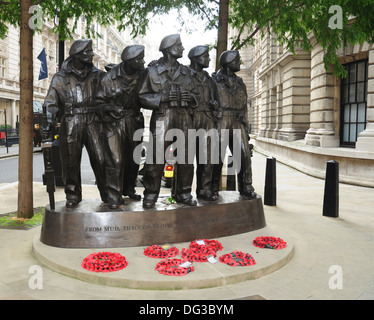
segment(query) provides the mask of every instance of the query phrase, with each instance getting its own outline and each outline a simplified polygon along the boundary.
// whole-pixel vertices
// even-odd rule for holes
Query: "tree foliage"
[[[340,47],[360,43],[374,41],[374,0],[230,0],[230,10],[229,23],[233,29],[237,29],[237,37],[232,39],[232,49],[239,49],[254,43],[254,35],[259,31],[263,36],[266,31],[275,33],[279,42],[285,45],[290,51],[294,52],[296,48],[311,49],[311,33],[325,50],[325,67],[334,66],[334,72],[338,75],[344,74],[344,70],[340,64],[336,52]],[[108,25],[118,20],[120,30],[130,29],[133,37],[146,33],[149,22],[154,16],[167,13],[172,9],[178,9],[187,8],[190,13],[201,18],[206,24],[206,30],[218,29],[220,0],[192,0],[188,1],[174,0],[150,0],[142,1],[120,0],[35,0],[34,2],[42,7],[44,18],[55,20],[55,26],[52,31],[56,32],[63,39],[71,38],[79,18],[84,15],[87,20],[86,36],[91,37],[95,35],[91,27],[95,19],[101,24]],[[20,18],[19,7],[20,0],[6,0],[0,2],[0,37],[4,37],[7,31],[7,26],[5,22],[14,25],[19,25]],[[335,14],[331,10],[332,6],[339,6],[342,10],[342,28],[334,28],[328,27]],[[73,22],[73,29],[69,29],[66,21],[69,17]],[[180,14],[180,24],[184,25],[183,15]],[[250,30],[249,34],[245,31]]]
[[[18,1],[13,0],[9,0],[7,1],[0,1],[0,38],[4,38],[8,30],[8,26],[5,24],[8,23],[12,25],[19,25],[20,21],[20,2]]]
[[[38,4],[42,9],[43,18],[51,20],[55,23],[52,31],[59,35],[62,40],[71,39],[74,31],[76,29],[78,20],[84,15],[87,21],[86,36],[93,36],[95,31],[90,28],[94,21],[104,25],[109,25],[117,21],[120,30],[130,28],[132,36],[136,36],[139,34],[145,34],[151,15],[168,13],[172,8],[181,9],[184,5],[184,1],[178,1],[155,0],[141,1],[119,0],[34,0],[32,4]],[[0,37],[4,37],[8,29],[8,24],[16,26],[20,25],[20,0],[7,0],[5,1],[0,1]],[[68,19],[74,22],[72,28],[67,24]]]
[[[374,42],[374,0],[285,0],[281,1],[275,0],[235,0],[230,2],[231,7],[230,22],[231,26],[239,30],[239,37],[233,40],[233,48],[239,48],[253,43],[255,33],[273,32],[277,36],[277,40],[286,46],[290,51],[294,52],[296,48],[302,48],[308,50],[312,49],[311,38],[312,34],[325,51],[324,62],[327,70],[332,64],[335,75],[345,75],[345,71],[338,59],[337,52],[341,47],[366,42]],[[244,27],[252,30],[251,34],[243,36]],[[335,7],[342,11],[334,10]]]

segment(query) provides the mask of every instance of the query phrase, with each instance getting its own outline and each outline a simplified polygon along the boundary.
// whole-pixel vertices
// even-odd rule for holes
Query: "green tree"
[[[366,41],[370,43],[374,42],[374,0],[246,0],[193,0],[184,2],[190,13],[198,15],[207,22],[206,29],[218,29],[217,60],[222,51],[227,49],[228,35],[228,25],[237,31],[236,36],[230,39],[232,44],[231,49],[240,49],[254,43],[254,36],[258,33],[264,34],[271,31],[277,36],[277,40],[284,45],[293,53],[297,47],[308,51],[312,50],[311,36],[312,34],[325,51],[324,61],[327,71],[332,66],[334,74],[338,76],[345,76],[346,72],[338,59],[337,52],[342,46],[361,44]]]
[[[310,51],[312,47],[311,40],[312,34],[325,51],[324,62],[327,71],[331,66],[335,75],[344,77],[346,73],[338,58],[337,51],[343,46],[361,44],[366,41],[370,43],[374,42],[374,0],[356,0],[352,1],[342,0],[236,0],[231,2],[230,25],[238,30],[238,37],[234,38],[232,48],[238,49],[249,44],[253,44],[255,33],[273,32],[277,37],[278,41],[283,44],[293,53],[297,47]],[[249,35],[243,36],[245,30],[251,30]]]
[[[324,61],[327,71],[332,65],[334,74],[338,76],[345,76],[345,71],[337,56],[337,51],[342,46],[361,44],[366,41],[370,43],[374,42],[374,0],[245,0],[202,0],[176,1],[169,1],[172,7],[180,8],[181,4],[187,8],[191,14],[200,16],[202,20],[206,21],[206,29],[218,29],[217,46],[217,60],[221,52],[227,49],[228,35],[228,25],[237,31],[236,36],[230,39],[232,44],[231,49],[239,49],[254,43],[254,36],[260,32],[262,36],[267,32],[273,32],[277,37],[279,42],[286,46],[293,53],[297,47],[310,51],[312,47],[311,40],[312,34],[325,51]]]

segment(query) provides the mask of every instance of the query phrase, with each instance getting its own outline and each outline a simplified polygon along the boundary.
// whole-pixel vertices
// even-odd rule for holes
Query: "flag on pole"
[[[48,74],[47,61],[46,57],[45,48],[43,48],[43,49],[37,58],[41,61],[41,64],[39,76],[38,80],[42,80],[43,79],[48,78]]]

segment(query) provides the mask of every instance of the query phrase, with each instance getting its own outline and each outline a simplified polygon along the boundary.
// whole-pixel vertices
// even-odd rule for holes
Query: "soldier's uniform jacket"
[[[246,132],[248,132],[247,121],[246,117],[247,113],[247,94],[246,87],[242,79],[235,74],[231,77],[227,77],[220,69],[218,72],[213,74],[212,77],[216,83],[219,96],[220,105],[223,112],[223,116],[229,116],[239,121],[241,121],[245,128]]]
[[[195,108],[197,104],[195,95],[198,93],[190,74],[189,68],[178,63],[176,70],[168,70],[167,66],[161,58],[156,65],[150,66],[146,69],[145,76],[142,86],[139,93],[141,104],[144,108],[153,110],[157,109],[157,113],[164,114],[164,108],[177,107],[179,112],[186,114],[190,112],[190,109],[185,107]],[[188,103],[188,107],[179,101],[173,106],[171,102],[168,102],[169,94],[172,90],[187,91],[193,95],[193,101]]]
[[[128,76],[122,69],[122,63],[112,68],[102,79],[96,97],[96,102],[99,109],[107,107],[112,107],[113,110],[109,112],[106,116],[110,116],[115,119],[119,119],[125,116],[139,116],[140,110],[140,104],[138,94],[140,73],[136,72],[133,76]],[[111,119],[105,118],[105,113],[103,120],[111,121]]]
[[[215,101],[219,101],[219,99],[216,84],[210,76],[208,72],[204,71],[197,72],[191,68],[190,71],[194,78],[195,78],[197,87],[199,94],[197,97],[197,106],[193,112],[203,112],[209,119],[214,119],[218,116],[217,112],[213,111],[212,107],[211,102]]]
[[[73,67],[71,56],[64,63],[60,71],[54,75],[46,98],[44,104],[47,116],[47,123],[51,125],[56,122],[70,121],[71,116],[78,114],[82,114],[84,123],[88,124],[95,120],[95,95],[100,79],[105,73],[92,65],[88,68],[81,72],[80,72]]]

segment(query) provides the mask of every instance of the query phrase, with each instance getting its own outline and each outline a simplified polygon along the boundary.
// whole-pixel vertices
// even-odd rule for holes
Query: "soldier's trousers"
[[[92,168],[96,179],[96,183],[99,190],[102,201],[107,202],[105,186],[105,175],[104,142],[102,132],[102,123],[97,120],[92,114],[77,114],[70,116],[64,116],[61,122],[59,136],[60,155],[62,168],[62,176],[65,187],[66,199],[71,200],[81,201],[82,197],[81,174],[81,160],[83,147],[86,147],[90,162]]]
[[[213,172],[213,184],[212,188],[215,193],[219,191],[220,185],[220,181],[225,151],[229,147],[233,157],[233,170],[235,170],[237,175],[238,187],[240,193],[246,193],[244,192],[254,191],[252,184],[252,173],[251,152],[248,141],[248,137],[245,131],[243,124],[233,116],[223,116],[222,120],[220,120],[218,128],[220,133],[220,158],[219,156],[220,164],[214,165]],[[225,135],[225,129],[227,130]]]
[[[139,169],[141,153],[134,153],[135,148],[143,141],[134,141],[133,137],[136,130],[140,129],[144,129],[144,120],[143,116],[140,112],[137,116],[128,116],[111,122],[106,124],[107,151],[106,152],[106,177],[108,197],[108,204],[120,204],[121,197],[135,192],[135,187]],[[136,160],[133,156],[139,157]]]
[[[147,200],[157,201],[159,195],[165,162],[165,151],[167,151],[172,143],[172,137],[165,142],[166,135],[172,133],[171,129],[176,129],[175,132],[181,133],[184,137],[184,144],[177,147],[177,157],[181,159],[184,152],[183,161],[178,162],[177,176],[173,177],[176,179],[175,190],[176,201],[182,201],[191,198],[191,187],[193,179],[194,171],[193,163],[189,163],[188,158],[188,129],[192,129],[192,118],[186,111],[180,108],[168,108],[164,113],[160,113],[153,111],[150,123],[150,127],[152,143],[152,147],[151,154],[148,154],[144,170],[143,183],[145,188],[144,193],[144,199]],[[181,147],[185,148],[182,151]],[[180,142],[182,140],[176,140]]]
[[[197,164],[196,175],[196,195],[208,195],[212,193],[212,186],[213,164],[216,160],[218,164],[219,150],[219,137],[217,128],[214,120],[206,115],[205,111],[195,111],[193,115],[193,124],[196,131],[197,138],[196,143],[196,160]]]

